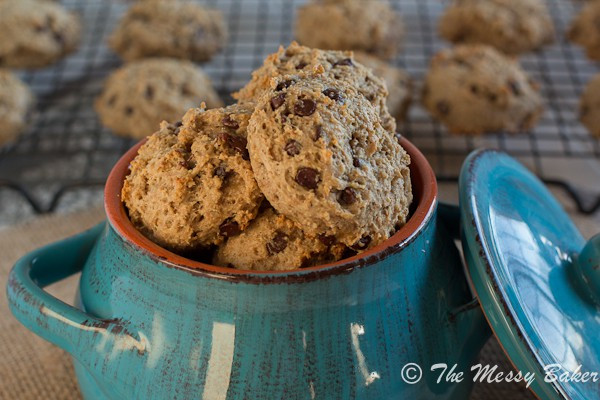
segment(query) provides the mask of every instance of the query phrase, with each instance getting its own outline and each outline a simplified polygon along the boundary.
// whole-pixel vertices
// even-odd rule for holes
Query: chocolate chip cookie
[[[324,74],[301,74],[281,77],[272,82],[272,88],[262,95],[250,120],[248,131],[248,147],[254,173],[259,186],[268,200],[277,211],[297,223],[308,236],[324,235],[357,251],[361,251],[375,246],[391,236],[398,227],[405,223],[412,198],[409,170],[410,158],[394,137],[383,129],[378,112],[357,89],[341,80],[335,80]]]
[[[52,64],[75,50],[79,43],[81,26],[78,18],[61,6],[48,1],[24,0],[14,0],[12,1],[0,1],[0,67],[19,68],[38,68]]]
[[[451,132],[459,134],[477,134],[504,131],[511,133],[523,132],[531,129],[539,119],[543,111],[543,104],[537,84],[528,77],[515,60],[507,57],[491,47],[479,45],[461,45],[451,49],[446,49],[437,54],[431,61],[430,69],[426,76],[422,96],[423,103],[432,115],[446,125]]]
[[[227,28],[222,14],[219,10],[208,9],[192,3],[164,0],[153,0],[135,3],[125,15],[116,30],[109,39],[109,46],[126,61],[149,57],[169,57],[199,61],[206,61],[210,59],[225,46],[227,39]]]
[[[304,45],[317,48],[335,50],[360,50],[387,59],[394,57],[398,53],[403,34],[403,24],[400,16],[392,9],[388,3],[378,0],[363,1],[353,0],[319,1],[317,0],[299,7],[296,28],[296,39]]]
[[[477,43],[490,45],[507,54],[513,55],[531,51],[553,42],[554,38],[554,26],[551,17],[543,0],[454,0],[440,20],[439,31],[441,36],[454,43]]]
[[[250,270],[283,271],[312,266],[337,260],[342,256],[341,247],[326,237],[313,237],[306,235],[298,225],[291,220],[269,208],[252,221],[246,230],[234,237],[230,238],[216,250],[213,260],[214,265]]]
[[[263,66],[253,72],[251,81],[233,96],[239,101],[254,101],[264,92],[270,89],[272,80],[285,75],[301,73],[322,75],[334,80],[346,83],[356,88],[378,111],[384,128],[395,135],[396,130],[396,122],[387,109],[386,102],[389,93],[385,83],[370,70],[355,60],[352,52],[326,51],[302,46],[293,41],[287,49],[280,47],[277,53],[269,55],[265,60]]]
[[[142,138],[156,131],[161,121],[165,120],[171,122],[178,120],[184,112],[190,108],[199,106],[204,101],[209,108],[219,107],[223,104],[212,87],[210,80],[201,69],[188,61],[162,58],[141,60],[127,64],[114,72],[108,79],[102,93],[96,101],[96,109],[103,124],[119,135],[136,138]]]
[[[6,70],[0,70],[0,146],[14,140],[24,129],[28,123],[27,118],[29,112],[32,108],[34,101],[34,97],[28,87],[13,74]]]
[[[253,175],[246,146],[246,132],[252,109],[244,105],[233,105],[226,108],[208,110],[192,109],[185,114],[182,122],[173,124],[162,123],[160,131],[151,136],[141,148],[132,163],[130,175],[126,178],[122,192],[122,199],[128,210],[130,219],[137,228],[153,241],[166,248],[183,253],[196,251],[200,248],[221,243],[226,237],[234,237],[244,230],[256,215],[263,198]]]
[[[587,84],[580,101],[580,120],[594,136],[600,138],[600,74],[598,74]]]
[[[584,48],[588,57],[593,60],[600,60],[600,27],[599,23],[600,19],[600,2],[596,1],[592,1],[585,5],[581,11],[571,24],[567,34],[570,40]]]
[[[402,123],[405,119],[412,100],[412,82],[410,76],[403,70],[395,67],[386,62],[381,60],[366,53],[360,52],[355,52],[354,56],[357,61],[372,70],[374,74],[382,79],[386,83],[389,93],[387,100],[387,107],[389,111],[395,118],[398,123]]]

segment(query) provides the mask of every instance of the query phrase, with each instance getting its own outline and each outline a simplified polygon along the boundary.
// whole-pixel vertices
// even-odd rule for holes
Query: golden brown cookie
[[[141,60],[127,64],[114,72],[107,80],[103,92],[96,101],[95,106],[102,123],[115,133],[125,137],[142,138],[156,131],[161,121],[176,122],[186,110],[198,106],[204,101],[209,108],[220,107],[222,103],[205,73],[191,62],[173,59],[162,58]]]
[[[384,128],[395,135],[396,130],[396,122],[387,109],[386,105],[388,90],[384,82],[369,69],[354,60],[352,52],[326,51],[302,46],[293,41],[288,48],[280,47],[277,53],[269,55],[264,62],[263,66],[252,73],[252,79],[239,91],[232,96],[239,101],[254,101],[260,97],[263,92],[270,89],[271,81],[282,76],[299,73],[323,75],[331,79],[349,84],[357,89],[378,111]]]
[[[600,19],[600,1],[591,1],[583,7],[580,13],[575,18],[571,24],[567,34],[571,41],[583,47],[588,57],[593,60],[600,60],[600,26],[598,22]]]
[[[184,59],[195,61],[208,61],[227,44],[227,29],[222,13],[218,10],[208,9],[196,4],[184,2],[165,0],[151,0],[136,3],[130,8],[109,40],[110,47],[126,61],[149,57],[168,57]]]
[[[580,120],[594,136],[600,138],[600,73],[590,80],[590,81],[586,86],[581,98],[580,105]]]
[[[543,112],[543,103],[538,87],[519,66],[516,60],[507,57],[491,47],[479,45],[461,45],[451,49],[446,49],[440,52],[432,59],[429,71],[426,76],[422,96],[423,104],[435,118],[441,121],[452,133],[463,134],[478,134],[505,131],[510,133],[525,132],[533,128]]]
[[[0,70],[0,146],[15,139],[25,128],[28,122],[27,117],[33,106],[34,102],[34,97],[29,88],[12,73],[6,70]]]
[[[81,27],[79,19],[60,5],[48,1],[26,0],[14,0],[10,1],[0,1],[0,67],[21,68],[37,68],[46,66],[55,62],[74,51],[79,44]]]
[[[403,24],[400,16],[392,9],[388,3],[380,0],[336,0],[320,1],[316,0],[299,7],[296,26],[296,38],[302,44],[310,47],[334,50],[354,50],[367,52],[382,58],[390,59],[398,53],[403,36]]]
[[[439,31],[441,36],[454,43],[476,43],[490,45],[507,54],[518,54],[535,50],[554,41],[554,25],[549,12],[543,0],[453,0],[440,20]]]
[[[245,229],[256,215],[263,198],[253,175],[246,146],[246,131],[252,109],[245,105],[234,105],[224,108],[208,110],[194,109],[188,111],[180,124],[162,124],[161,130],[150,137],[131,164],[131,173],[126,179],[122,192],[122,199],[127,208],[131,220],[138,229],[161,246],[178,252],[192,252],[204,247],[220,243],[226,237],[235,236]]]
[[[405,223],[412,198],[409,169],[410,158],[394,137],[383,129],[378,112],[356,89],[340,80],[331,79],[326,74],[315,76],[311,74],[282,77],[274,81],[271,89],[263,94],[250,121],[248,133],[248,147],[253,168],[259,187],[275,209],[298,224],[307,235],[314,236],[325,235],[358,251],[373,247],[391,236],[398,227]]]

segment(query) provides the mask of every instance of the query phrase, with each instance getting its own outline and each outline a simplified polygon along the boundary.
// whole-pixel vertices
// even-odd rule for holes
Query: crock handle
[[[104,228],[104,222],[89,230],[71,238],[52,244],[27,254],[15,264],[9,276],[7,288],[7,296],[11,311],[22,324],[38,335],[75,356],[79,349],[88,349],[98,332],[119,332],[123,330],[115,322],[100,320],[89,315],[80,310],[65,303],[46,292],[42,288],[81,271],[97,239]]]

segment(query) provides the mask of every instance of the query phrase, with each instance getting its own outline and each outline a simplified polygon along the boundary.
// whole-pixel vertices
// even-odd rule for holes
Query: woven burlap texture
[[[46,342],[20,325],[8,310],[5,294],[0,297],[0,377],[0,399],[39,400],[68,400],[81,398],[69,356],[65,352]],[[0,287],[5,288],[9,270],[17,259],[28,252],[41,246],[80,232],[104,219],[104,213],[100,208],[89,211],[70,215],[56,215],[37,219],[20,226],[0,230]],[[477,384],[470,399],[493,400],[517,400],[535,398],[521,385],[501,383],[499,384]],[[508,371],[511,367],[495,340],[491,339],[480,354],[481,362],[485,364],[498,365],[500,370]],[[49,292],[67,302],[74,297],[78,277],[72,277],[49,288]],[[588,238],[599,226],[586,218],[578,218],[578,224]]]

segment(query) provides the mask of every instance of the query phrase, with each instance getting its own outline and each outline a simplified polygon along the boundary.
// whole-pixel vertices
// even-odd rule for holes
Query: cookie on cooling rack
[[[151,136],[141,148],[131,165],[131,173],[126,179],[122,192],[122,198],[129,212],[129,217],[136,227],[157,243],[167,248],[182,252],[191,251],[222,242],[225,238],[238,235],[257,214],[263,198],[253,175],[246,146],[246,136],[248,123],[253,109],[245,105],[233,105],[229,107],[209,110],[193,109],[187,112],[180,124],[163,123],[160,131]]]
[[[222,103],[212,86],[210,80],[202,70],[189,61],[163,58],[156,58],[137,61],[127,64],[114,72],[107,80],[103,92],[96,101],[95,106],[102,123],[115,133],[123,136],[135,138],[142,138],[156,131],[161,121],[165,120],[171,122],[179,120],[182,114],[189,109],[198,106],[204,101],[209,108],[221,107]]]
[[[580,120],[593,135],[600,138],[600,74],[598,74],[587,84],[580,101]]]
[[[48,1],[24,0],[0,1],[0,67],[21,68],[37,68],[46,66],[55,62],[75,50],[79,43],[81,27],[78,18],[61,6]]]
[[[403,24],[400,16],[392,9],[388,3],[380,0],[373,0],[368,2],[359,0],[313,0],[312,2],[299,7],[296,28],[296,38],[303,45],[316,48],[338,50],[358,50],[370,53],[379,57],[389,59],[398,53],[403,36]]]
[[[600,2],[594,1],[585,5],[581,11],[575,18],[571,24],[567,34],[568,38],[573,42],[583,47],[585,50],[588,57],[593,60],[600,60],[600,26],[599,22],[600,18]]]
[[[14,140],[24,129],[28,123],[27,118],[34,102],[34,97],[28,87],[9,71],[4,70],[0,70],[0,146]]]
[[[169,57],[199,61],[206,61],[210,59],[225,46],[227,39],[227,28],[222,14],[219,10],[208,9],[195,4],[168,0],[139,1],[130,8],[109,40],[109,46],[125,60],[129,61],[149,57]]]
[[[434,56],[425,79],[422,96],[422,102],[432,115],[446,125],[452,133],[463,134],[477,134],[503,131],[511,133],[523,132],[531,129],[539,119],[543,111],[543,104],[537,84],[528,77],[515,60],[503,55],[492,47],[480,45],[461,45],[451,49],[445,49]]]
[[[412,197],[409,169],[410,158],[394,137],[383,128],[378,112],[354,86],[322,75],[287,75],[275,80],[271,89],[262,95],[250,120],[248,131],[248,149],[257,183],[272,206],[280,213],[296,222],[306,234],[315,237],[321,235],[359,251],[375,246],[390,237],[398,227],[405,223]]]
[[[535,50],[554,40],[554,27],[552,19],[543,0],[453,0],[440,20],[439,31],[441,36],[454,43],[478,43],[490,45],[507,54],[518,54]]]
[[[382,60],[363,52],[355,52],[354,57],[358,62],[371,69],[375,75],[381,78],[387,86],[389,94],[387,100],[387,107],[391,115],[395,117],[397,122],[403,122],[405,119],[412,100],[412,82],[410,77],[407,72],[399,68],[397,68]]]

